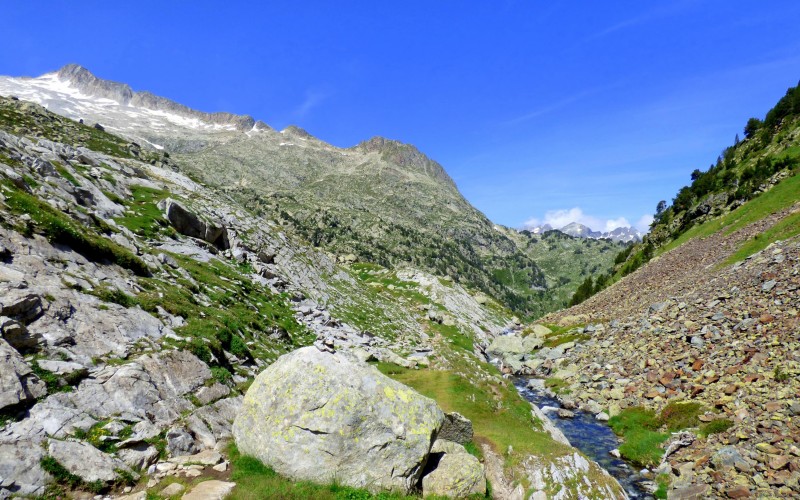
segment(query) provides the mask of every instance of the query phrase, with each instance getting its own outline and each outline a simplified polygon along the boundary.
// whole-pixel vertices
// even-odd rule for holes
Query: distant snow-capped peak
[[[576,222],[572,222],[556,230],[568,235],[579,238],[598,239],[609,239],[620,242],[636,242],[641,241],[643,234],[633,227],[619,227],[607,232],[595,231],[583,224]],[[524,229],[532,234],[541,234],[554,229],[549,223]]]

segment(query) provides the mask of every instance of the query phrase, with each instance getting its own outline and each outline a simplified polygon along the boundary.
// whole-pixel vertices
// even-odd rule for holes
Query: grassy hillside
[[[763,119],[751,118],[744,127],[744,138],[725,149],[713,164],[705,171],[697,169],[690,174],[691,184],[682,188],[668,206],[664,200],[658,204],[653,225],[641,244],[628,248],[617,256],[614,272],[609,284],[634,271],[653,258],[696,238],[703,238],[722,231],[729,234],[751,223],[792,207],[800,200],[800,87],[791,87]],[[744,259],[775,241],[800,234],[800,215],[794,213],[783,219],[774,226],[741,245],[725,263],[729,264]],[[596,293],[602,286],[590,291]]]

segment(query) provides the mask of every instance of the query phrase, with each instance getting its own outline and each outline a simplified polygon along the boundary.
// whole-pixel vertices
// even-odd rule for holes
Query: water
[[[620,443],[617,437],[607,425],[595,419],[594,415],[578,410],[574,410],[575,417],[571,419],[560,419],[554,412],[548,415],[556,426],[561,430],[573,446],[579,449],[588,457],[595,461],[617,479],[632,499],[649,499],[654,498],[645,488],[643,484],[647,480],[639,475],[635,469],[624,461],[613,456],[609,452],[614,449],[618,448]],[[527,388],[528,378],[517,378],[513,381],[518,390],[527,400],[541,408],[548,406],[558,408],[562,407],[558,400],[534,389]]]

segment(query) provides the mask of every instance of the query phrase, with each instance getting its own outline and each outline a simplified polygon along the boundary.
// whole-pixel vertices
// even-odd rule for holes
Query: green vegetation
[[[778,184],[770,190],[740,207],[719,218],[713,219],[703,224],[694,226],[666,245],[659,249],[659,254],[673,249],[694,238],[702,238],[721,231],[725,234],[730,234],[752,223],[762,219],[771,214],[792,206],[798,200],[797,195],[800,190],[800,175],[794,175]],[[768,245],[769,239],[765,237],[764,242]]]
[[[668,490],[671,483],[671,478],[669,474],[662,474],[656,477],[657,490],[654,493],[655,498],[660,499],[668,499]]]
[[[46,456],[41,459],[40,464],[43,470],[51,475],[58,485],[74,490],[78,489],[88,491],[95,494],[99,494],[105,489],[105,485],[101,481],[85,482],[78,476],[71,473],[65,468],[54,458],[50,456]],[[49,492],[52,494],[57,492],[56,491]],[[52,495],[54,498],[58,495]]]
[[[670,432],[675,432],[683,429],[695,427],[700,423],[698,418],[705,410],[702,404],[697,402],[674,402],[666,405],[662,410],[660,416],[659,423]]]
[[[73,390],[73,386],[76,385],[85,374],[81,372],[77,371],[69,375],[62,377],[40,367],[37,360],[33,360],[30,364],[32,372],[45,383],[48,393],[50,394],[58,392],[70,392]]]
[[[270,290],[253,282],[236,267],[217,259],[202,263],[181,255],[171,255],[188,275],[190,280],[181,272],[173,271],[173,279],[148,278],[138,280],[143,289],[134,300],[148,312],[156,313],[159,307],[186,320],[186,324],[175,331],[187,339],[181,345],[206,363],[225,369],[214,371],[218,380],[228,382],[235,368],[229,364],[223,350],[233,354],[245,362],[251,362],[256,358],[272,360],[288,347],[307,345],[313,341],[312,334],[302,325],[297,322],[285,296],[273,294]],[[271,338],[277,342],[255,342],[262,337]]]
[[[60,175],[74,186],[80,186],[80,183],[69,170],[68,170],[60,163],[56,162],[52,162],[53,166]]]
[[[569,383],[562,379],[554,377],[550,377],[545,380],[545,387],[557,394],[569,394]]]
[[[623,437],[624,441],[620,446],[619,450],[623,457],[638,465],[647,466],[659,463],[664,450],[659,447],[668,437],[667,433],[656,432],[661,425],[654,411],[640,408],[628,408],[609,420],[609,424],[615,433]]]
[[[701,426],[698,432],[699,436],[706,437],[713,434],[720,433],[724,432],[731,428],[734,424],[731,420],[727,419],[715,419]]]
[[[161,212],[157,207],[157,203],[168,196],[167,191],[135,185],[131,187],[132,198],[128,203],[128,214],[114,219],[117,223],[127,228],[136,234],[145,238],[153,239],[162,234],[171,234],[173,231]]]
[[[117,304],[127,308],[135,306],[137,302],[134,297],[116,288],[112,288],[105,286],[97,286],[90,293],[96,296],[106,302],[116,303]]]
[[[41,137],[54,141],[79,146],[121,158],[136,158],[132,153],[128,142],[103,130],[73,121],[50,112],[41,107],[22,101],[16,101],[3,97],[0,101],[0,128],[10,131],[16,134],[34,138]],[[147,159],[148,154],[144,153],[138,156]]]
[[[774,369],[773,373],[773,377],[775,381],[782,382],[788,381],[790,376],[787,372],[784,371],[781,365],[777,365]]]
[[[499,378],[479,381],[450,371],[421,369],[422,370],[409,370],[391,377],[436,400],[440,407],[447,412],[457,411],[472,421],[476,441],[490,444],[495,451],[504,454],[511,447],[514,453],[505,456],[510,466],[522,457],[529,455],[552,456],[566,449],[552,440],[549,435],[541,431],[540,423],[533,419],[529,403],[522,398],[510,382]],[[489,370],[489,366],[481,366],[485,370]]]
[[[228,450],[231,466],[231,480],[238,484],[228,499],[233,500],[306,499],[311,498],[325,500],[410,500],[417,497],[388,492],[376,494],[372,494],[366,490],[343,486],[337,483],[323,485],[305,481],[295,482],[279,476],[276,472],[253,457],[241,455],[235,445],[231,444]]]
[[[102,451],[108,453],[115,453],[117,450],[117,439],[113,439],[111,432],[104,428],[110,423],[110,419],[95,423],[89,430],[85,431],[78,429],[73,433],[73,437],[87,442]],[[132,426],[128,425],[116,436],[119,440],[123,440],[131,436],[133,431]]]
[[[609,420],[609,425],[616,434],[622,436],[624,442],[620,445],[619,450],[623,457],[638,465],[647,466],[658,464],[664,452],[661,446],[669,437],[669,433],[684,429],[696,427],[700,423],[698,417],[705,410],[701,404],[694,402],[673,402],[665,406],[659,415],[655,411],[637,407],[627,408]]]
[[[33,231],[39,232],[45,236],[49,241],[66,245],[90,260],[97,261],[110,261],[128,269],[140,276],[150,276],[150,270],[144,262],[128,250],[120,245],[83,227],[66,215],[34,196],[20,190],[6,180],[1,185],[5,190],[6,204],[13,213],[21,215],[25,214],[30,215],[32,226],[20,228],[21,232],[29,234]]]

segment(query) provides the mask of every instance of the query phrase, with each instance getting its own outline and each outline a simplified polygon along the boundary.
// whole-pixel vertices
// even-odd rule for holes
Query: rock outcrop
[[[245,396],[241,412],[234,423],[233,434],[240,451],[256,457],[279,473],[293,478],[322,482],[339,481],[345,484],[377,491],[387,489],[408,492],[415,488],[420,479],[434,439],[444,420],[444,415],[435,402],[388,378],[375,369],[345,354],[324,352],[314,347],[306,347],[281,357],[257,377]]]
[[[226,229],[204,221],[196,214],[190,211],[178,202],[172,199],[168,198],[159,203],[159,207],[163,210],[166,218],[179,233],[206,241],[221,250],[227,250],[230,246]]]
[[[433,445],[431,449],[428,467],[433,469],[422,478],[422,491],[424,496],[434,495],[455,498],[462,498],[473,494],[482,495],[486,493],[486,480],[483,466],[477,458],[469,454],[463,446],[455,442],[439,439]]]

